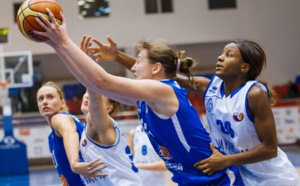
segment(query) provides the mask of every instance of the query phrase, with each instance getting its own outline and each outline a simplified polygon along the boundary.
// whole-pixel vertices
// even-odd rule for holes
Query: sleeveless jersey
[[[133,138],[134,154],[134,163],[144,163],[144,164],[156,162],[161,161],[161,158],[157,155],[152,146],[149,140],[147,135],[143,130],[142,126],[137,126],[134,132]],[[165,171],[155,171],[139,169],[139,174],[143,182],[144,186],[167,186],[167,172]]]
[[[86,131],[82,132],[82,135],[80,143],[80,151],[84,162],[90,162],[98,158],[102,161],[108,166],[99,172],[109,174],[105,177],[94,177],[95,183],[92,182],[86,178],[82,177],[86,185],[96,185],[115,186],[119,185],[126,186],[143,186],[142,181],[138,174],[138,169],[134,166],[132,154],[128,145],[121,133],[118,127],[116,122],[112,119],[115,129],[117,136],[115,144],[108,146],[102,145],[94,141],[87,136]]]
[[[64,186],[77,186],[84,185],[79,175],[73,172],[72,171],[66,154],[63,142],[63,138],[57,136],[55,133],[54,129],[52,127],[52,131],[48,138],[50,152],[51,152],[53,162],[63,183]],[[79,140],[80,142],[80,137],[82,132],[84,129],[84,127],[80,120],[71,114],[62,112],[61,114],[69,115],[74,121],[76,125],[76,130],[79,136],[78,142]]]
[[[179,107],[177,112],[171,117],[167,117],[153,111],[151,109],[144,101],[137,101],[138,110],[138,114],[144,129],[155,151],[164,161],[169,171],[173,173],[172,180],[180,185],[185,185],[189,186],[196,185],[243,185],[238,169],[234,166],[224,169],[211,176],[207,176],[193,166],[197,162],[210,157],[212,153],[210,146],[211,139],[203,126],[198,114],[187,98],[187,93],[185,89],[181,88],[175,80],[162,80],[161,82],[171,86],[176,94],[179,102]]]
[[[253,86],[257,86],[263,89],[268,95],[268,89],[262,83],[255,81],[249,81],[243,86],[236,90],[229,96],[225,97],[223,86],[223,81],[218,77],[214,75],[204,94],[204,100],[211,137],[216,148],[224,154],[235,154],[247,151],[255,147],[261,143],[256,133],[253,121],[253,117],[251,117],[248,111],[248,103],[247,96],[249,91]],[[278,157],[268,160],[250,164],[239,165],[238,167],[242,176],[245,185],[295,185],[299,184],[299,180],[298,175],[295,169],[288,159],[285,153],[278,147]]]

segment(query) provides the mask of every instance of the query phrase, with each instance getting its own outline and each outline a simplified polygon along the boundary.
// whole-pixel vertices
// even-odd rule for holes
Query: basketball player
[[[239,165],[240,172],[246,185],[300,185],[299,178],[296,170],[288,159],[286,155],[277,145],[276,125],[269,101],[274,99],[274,94],[262,83],[255,80],[266,64],[266,56],[262,48],[256,43],[252,41],[242,40],[237,40],[225,46],[222,54],[218,57],[218,61],[216,67],[216,74],[211,80],[200,78],[198,80],[199,85],[196,90],[198,93],[203,95],[210,131],[215,147],[228,156],[224,156],[215,149],[216,154],[211,157],[194,165],[206,174],[210,175],[226,166],[235,165]]]
[[[79,161],[79,145],[80,135],[84,128],[83,124],[79,120],[79,119],[72,115],[67,113],[67,109],[63,94],[60,88],[52,82],[48,82],[40,88],[37,93],[37,101],[40,114],[45,117],[48,124],[51,128],[52,132],[48,138],[50,151],[52,156],[53,162],[57,170],[62,181],[64,186],[77,186],[84,185],[79,175],[73,172],[74,164]],[[79,166],[84,166],[94,173],[101,170],[106,167],[101,166],[103,163],[98,160],[95,160],[89,163],[80,163]],[[100,174],[93,174],[94,177],[101,176],[105,176]]]
[[[139,168],[139,172],[140,176],[142,179],[144,186],[167,186],[167,169],[163,161],[156,153],[151,144],[147,135],[144,131],[142,125],[138,126],[134,129],[130,130],[129,135],[129,146],[131,149],[133,156],[133,160],[135,164],[136,167]]]
[[[110,117],[109,113],[112,114],[117,108],[114,106],[113,101],[99,94],[94,93],[93,91],[89,90],[84,94],[81,109],[86,117],[86,126],[82,134],[80,142],[80,150],[82,157],[86,163],[98,158],[108,166],[100,172],[109,176],[105,177],[94,177],[95,182],[94,183],[90,181],[91,177],[87,174],[83,175],[88,179],[83,178],[86,185],[98,185],[113,186],[117,185],[132,186],[139,186],[143,185],[138,173],[138,169],[134,166],[130,149],[126,141],[120,131],[115,120]],[[73,170],[81,175],[81,170]]]
[[[214,143],[211,147],[214,153],[212,157],[194,164],[196,167],[204,173],[210,175],[227,166],[234,165],[238,165],[241,174],[245,185],[299,185],[299,179],[295,169],[287,158],[286,154],[277,146],[276,128],[273,114],[270,107],[268,95],[274,100],[275,96],[273,92],[269,92],[267,87],[262,83],[255,81],[256,77],[260,74],[266,62],[266,57],[264,51],[256,42],[241,40],[228,44],[224,49],[222,55],[218,57],[218,61],[216,71],[216,75],[210,80],[204,77],[195,77],[196,84],[199,85],[194,88],[188,85],[188,78],[177,75],[177,79],[181,85],[187,88],[191,91],[196,92],[204,97],[211,137]],[[107,58],[114,59],[128,69],[133,65],[133,60],[125,54],[118,51],[115,43],[108,36],[109,45],[103,45],[101,42],[101,49],[97,49],[101,55],[101,60]],[[223,156],[219,151],[227,155]]]
[[[182,58],[183,51],[175,52],[162,42],[151,42],[141,41],[137,43],[136,48],[138,55],[136,62],[132,69],[135,79],[131,79],[110,75],[102,67],[98,65],[75,44],[68,36],[66,29],[66,24],[64,16],[62,25],[58,24],[50,10],[47,9],[51,22],[40,14],[38,16],[37,21],[47,32],[35,32],[35,34],[47,37],[51,40],[47,42],[54,49],[70,70],[77,78],[83,84],[90,90],[115,100],[126,104],[138,106],[138,113],[144,129],[150,140],[153,147],[157,153],[165,162],[166,166],[173,174],[172,180],[180,185],[243,185],[241,178],[235,166],[225,168],[210,176],[204,174],[193,166],[196,162],[207,158],[212,155],[210,144],[211,140],[208,134],[204,128],[196,111],[188,100],[186,91],[173,79],[176,77],[176,69],[188,75],[191,74],[190,69],[194,61],[192,58]],[[92,41],[97,43],[97,39]]]
[[[143,185],[138,173],[138,169],[134,166],[133,161],[132,154],[128,145],[120,131],[115,120],[109,116],[118,111],[119,103],[106,97],[89,90],[83,95],[83,101],[81,106],[81,110],[84,114],[86,119],[86,127],[82,134],[80,144],[80,151],[84,162],[88,162],[98,158],[105,162],[107,167],[101,172],[109,176],[100,178],[92,178],[96,181],[93,184],[90,180],[92,175],[86,174],[87,170],[78,170],[77,173],[83,175],[83,179],[86,185],[101,185],[112,186],[116,185],[133,186],[139,186]],[[81,43],[80,49],[91,57],[92,53],[89,53],[88,48],[91,44],[90,40]]]

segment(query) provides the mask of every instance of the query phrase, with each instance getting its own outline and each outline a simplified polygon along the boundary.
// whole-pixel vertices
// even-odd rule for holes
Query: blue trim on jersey
[[[252,84],[249,88],[246,94],[245,101],[245,103],[247,115],[250,120],[250,121],[254,122],[254,118],[250,115],[248,108],[248,99],[247,97],[250,90],[253,86],[259,83],[259,84],[264,86],[266,89],[266,91],[264,90],[266,93],[268,97],[269,100],[269,91],[267,87],[263,83],[259,82],[256,82]]]
[[[246,84],[246,82],[244,85],[240,87],[235,90],[230,94],[230,98],[231,98],[241,90]],[[220,89],[220,93],[222,97],[225,95],[224,86],[224,81],[222,80],[221,88]]]
[[[208,85],[207,86],[203,96],[203,101],[205,104],[205,100],[206,94],[211,84],[216,76],[215,74],[211,79]]]
[[[224,97],[225,93],[224,88],[224,82],[223,80],[220,88],[220,93],[221,97]]]
[[[90,138],[89,137],[86,132],[86,128],[84,131],[86,135],[86,136],[89,140],[91,142],[97,146],[101,148],[108,149],[113,147],[119,144],[120,140],[120,133],[121,135],[119,128],[116,126],[114,127],[117,135],[117,141],[116,143],[112,145],[104,146],[96,142]]]
[[[169,171],[173,173],[172,180],[180,185],[190,186],[207,185],[243,185],[241,177],[236,166],[228,167],[210,176],[206,175],[201,171],[192,166],[197,162],[210,157],[212,153],[210,146],[211,139],[203,126],[198,114],[187,98],[187,93],[185,89],[181,88],[175,80],[165,80],[160,82],[162,82],[172,87],[178,99],[179,107],[177,111],[173,116],[165,118],[160,117],[143,101],[137,101],[138,112],[140,120],[142,121],[142,125],[154,149],[157,153],[164,161]],[[231,170],[234,174],[236,179],[230,180],[227,174],[227,170]],[[190,150],[186,150],[188,146]]]
[[[49,147],[50,153],[51,153],[53,162],[57,170],[59,177],[62,178],[62,175],[67,181],[69,186],[79,186],[84,185],[81,180],[80,176],[72,171],[67,157],[66,152],[64,147],[63,138],[60,137],[56,135],[55,131],[52,127],[52,131],[48,138]],[[76,132],[78,133],[79,139],[78,137],[78,142],[80,142],[81,134],[82,133],[84,129],[84,125],[80,122],[80,120],[71,114],[63,112],[58,113],[70,116],[73,120],[76,126]],[[79,159],[81,156],[80,151],[79,153]]]
[[[250,90],[254,85],[253,83],[252,86],[250,86],[246,94],[245,99],[245,103],[246,111],[247,115],[251,122],[254,122],[254,118],[250,115],[248,105],[248,97],[247,99],[248,95],[248,94]]]
[[[236,94],[240,91],[238,90],[240,90],[247,84],[245,83],[244,85],[235,90],[231,93],[230,98],[231,98]],[[225,81],[223,81],[222,86],[224,82]]]

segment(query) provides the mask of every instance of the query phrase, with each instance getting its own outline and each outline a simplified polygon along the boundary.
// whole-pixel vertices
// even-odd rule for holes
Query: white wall
[[[110,0],[111,13],[109,17],[99,18],[91,18],[83,20],[78,20],[78,9],[76,4],[77,0],[57,0],[62,7],[67,20],[68,30],[70,36],[78,45],[83,34],[87,34],[106,42],[106,35],[108,34],[117,42],[119,47],[131,47],[134,42],[142,38],[150,39],[155,38],[165,38],[169,43],[178,44],[189,44],[226,41],[238,38],[252,39],[258,41],[266,51],[268,59],[268,66],[261,78],[269,82],[271,85],[287,83],[288,80],[294,80],[295,76],[300,74],[298,51],[300,51],[300,13],[299,9],[300,5],[300,0],[237,0],[238,9],[229,9],[208,11],[208,0],[173,0],[174,13],[145,15],[144,0]],[[8,52],[30,50],[35,54],[53,53],[53,51],[49,46],[29,41],[21,35],[13,19],[13,2],[23,2],[19,0],[2,0],[0,10],[0,27],[10,27],[11,33],[10,37],[11,41],[10,45],[3,48],[4,52]]]

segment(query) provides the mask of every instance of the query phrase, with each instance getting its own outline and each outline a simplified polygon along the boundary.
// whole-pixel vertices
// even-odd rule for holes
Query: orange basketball
[[[45,8],[49,8],[55,17],[57,22],[60,24],[62,23],[62,18],[61,14],[62,10],[60,6],[56,1],[52,0],[25,0],[19,9],[16,17],[19,30],[27,39],[37,42],[44,42],[48,40],[50,40],[46,37],[42,37],[37,35],[33,33],[34,30],[41,31],[46,31],[36,22],[35,18],[37,17],[37,13],[39,12],[45,17],[49,20],[50,20]]]

